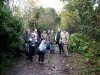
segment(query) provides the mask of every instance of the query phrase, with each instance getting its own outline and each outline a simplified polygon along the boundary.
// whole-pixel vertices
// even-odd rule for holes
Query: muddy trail
[[[64,54],[58,54],[58,47],[56,47],[54,55],[53,53],[52,55],[48,49],[46,56],[45,54],[45,61],[44,59],[45,63],[42,65],[41,66],[38,62],[38,55],[36,55],[34,56],[34,60],[29,62],[28,63],[25,57],[21,58],[21,59],[13,68],[7,75],[80,75],[80,71],[79,74],[76,70],[76,66],[77,68],[78,66],[77,67],[78,63],[75,67],[75,63],[73,63],[74,60],[72,56],[68,57],[65,57]],[[76,58],[75,61],[77,58],[76,56]],[[74,57],[75,59],[75,56]]]

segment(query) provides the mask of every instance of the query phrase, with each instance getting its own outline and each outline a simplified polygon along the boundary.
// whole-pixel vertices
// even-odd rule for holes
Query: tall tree
[[[98,29],[99,25],[98,22],[95,21],[100,19],[96,17],[98,17],[99,16],[99,12],[97,11],[98,7],[100,4],[99,4],[98,0],[81,0],[83,1],[79,0],[68,0],[68,4],[66,4],[64,9],[68,11],[72,16],[71,17],[69,16],[70,20],[71,19],[74,17],[75,19],[70,22],[74,21],[75,21],[75,22],[80,28],[82,33],[83,33],[90,36],[91,40],[93,38],[97,39],[99,37],[95,37],[95,34],[99,32],[95,30],[98,30],[99,28]],[[97,8],[96,6],[94,10],[94,6],[96,5],[98,5]],[[77,15],[79,19],[76,18]],[[95,20],[93,19],[95,16]],[[76,14],[75,15],[75,16],[72,15]],[[98,13],[98,16],[97,15]]]

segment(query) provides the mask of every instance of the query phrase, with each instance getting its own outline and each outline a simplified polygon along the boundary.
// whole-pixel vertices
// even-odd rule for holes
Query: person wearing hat
[[[62,41],[64,53],[67,57],[68,55],[69,57],[67,47],[69,38],[69,34],[66,29],[63,29],[63,33],[64,33],[62,37]]]

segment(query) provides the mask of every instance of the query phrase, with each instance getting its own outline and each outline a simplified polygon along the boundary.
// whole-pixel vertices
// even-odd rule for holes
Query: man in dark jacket
[[[31,36],[30,33],[30,29],[29,28],[25,30],[27,31],[24,33],[25,46],[25,55],[28,56],[29,48],[29,40]]]
[[[59,27],[58,30],[55,36],[55,40],[57,45],[58,44],[59,49],[59,53],[60,55],[62,51],[63,52],[62,40],[62,36],[63,34],[60,29]]]

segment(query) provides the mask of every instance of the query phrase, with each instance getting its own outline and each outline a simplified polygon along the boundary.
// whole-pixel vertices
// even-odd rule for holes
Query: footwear
[[[62,53],[57,53],[60,54]]]
[[[70,57],[70,55],[66,55],[66,57]]]
[[[28,59],[28,56],[26,56],[26,59]]]
[[[26,61],[29,62],[29,61],[30,60]]]
[[[55,54],[55,51],[53,51],[53,54]]]
[[[41,64],[44,64],[44,62],[41,62]]]
[[[40,64],[40,61],[38,61],[38,64]]]
[[[33,61],[33,59],[29,60],[32,61]]]
[[[52,51],[49,52],[52,53]]]

